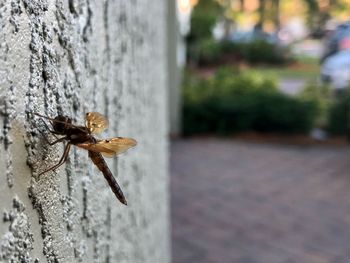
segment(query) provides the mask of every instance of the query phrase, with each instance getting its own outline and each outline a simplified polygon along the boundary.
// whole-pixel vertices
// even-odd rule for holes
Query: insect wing
[[[131,138],[115,137],[117,138],[113,138],[99,141],[95,144],[99,147],[104,147],[102,148],[106,150],[101,152],[105,157],[112,157],[116,155],[120,154],[126,151],[130,148],[136,146],[137,142],[133,139]]]
[[[85,143],[77,144],[77,146],[85,149],[90,151],[97,152],[101,153],[103,156],[108,157],[113,157],[126,151],[137,144],[136,140],[130,138],[116,137],[118,138],[114,138],[103,140],[101,140],[96,143]]]
[[[89,131],[94,134],[99,133],[100,133],[107,128],[108,128],[109,124],[108,120],[101,114],[97,112],[90,112],[86,113],[86,120],[85,124]]]

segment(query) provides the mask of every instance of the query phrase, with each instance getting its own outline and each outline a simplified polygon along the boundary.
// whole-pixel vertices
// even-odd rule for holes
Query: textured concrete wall
[[[178,136],[181,132],[181,108],[182,104],[181,97],[181,74],[182,69],[179,64],[178,53],[179,38],[181,37],[179,33],[177,13],[177,2],[174,0],[167,0],[168,4],[168,17],[167,15],[168,23],[167,29],[168,49],[168,72],[170,73],[168,77],[169,97],[169,129],[170,135],[174,136]]]
[[[0,211],[2,219],[0,225],[0,262],[169,262],[169,231],[167,145],[167,84],[166,40],[166,2],[162,0],[151,1],[143,0],[0,0],[0,172]],[[51,116],[63,113],[72,117],[78,123],[83,124],[84,112],[98,111],[109,117],[110,127],[101,137],[125,136],[137,139],[139,145],[118,158],[108,160],[109,166],[124,190],[129,206],[124,206],[118,202],[100,173],[88,159],[87,151],[73,147],[66,165],[57,171],[38,176],[40,172],[56,163],[62,153],[62,145],[48,146],[36,128],[44,125],[25,111],[34,111]]]

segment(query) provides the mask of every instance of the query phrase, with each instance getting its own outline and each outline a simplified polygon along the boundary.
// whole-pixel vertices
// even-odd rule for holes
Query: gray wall
[[[0,2],[0,157],[0,211],[3,215],[0,225],[0,262],[33,262],[37,259],[41,262],[154,262],[166,263],[170,261],[169,239],[167,110],[166,1],[128,0],[55,0],[14,0]],[[72,117],[78,123],[84,124],[84,112],[98,111],[109,117],[110,127],[101,137],[125,136],[137,139],[139,145],[120,157],[108,160],[109,166],[124,190],[129,206],[124,206],[119,203],[107,185],[102,175],[88,159],[87,152],[74,146],[66,165],[55,172],[51,172],[38,177],[38,173],[56,163],[62,153],[62,145],[48,146],[36,129],[44,125],[25,111],[33,111],[52,116],[63,113]]]
[[[170,135],[175,136],[179,136],[181,132],[181,109],[182,105],[181,98],[181,72],[182,70],[178,62],[178,45],[181,37],[179,33],[177,14],[177,9],[176,0],[167,0],[168,4],[168,17],[167,15],[168,23],[167,29],[168,49],[168,72],[170,73],[168,78],[169,96],[169,129]]]

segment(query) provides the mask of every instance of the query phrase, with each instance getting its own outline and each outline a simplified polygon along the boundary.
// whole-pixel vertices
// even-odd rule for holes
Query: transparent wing
[[[130,148],[135,146],[137,144],[136,140],[135,140],[131,138],[115,137],[117,138],[112,138],[104,140],[100,140],[96,143],[85,143],[77,144],[78,147],[91,151],[101,153],[103,156],[108,157],[113,157],[126,151]]]
[[[86,120],[85,124],[89,131],[94,134],[99,133],[108,128],[109,124],[108,120],[101,114],[97,112],[90,112],[86,113]]]

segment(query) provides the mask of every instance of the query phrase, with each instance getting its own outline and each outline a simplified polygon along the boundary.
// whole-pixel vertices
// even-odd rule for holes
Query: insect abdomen
[[[89,151],[89,156],[93,162],[99,169],[103,174],[108,183],[115,195],[121,203],[127,205],[127,202],[123,193],[120,187],[107,165],[107,164],[100,153]]]

